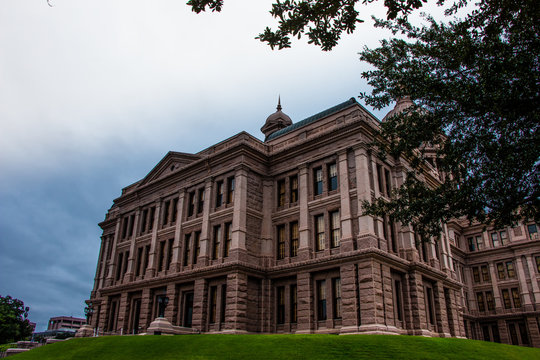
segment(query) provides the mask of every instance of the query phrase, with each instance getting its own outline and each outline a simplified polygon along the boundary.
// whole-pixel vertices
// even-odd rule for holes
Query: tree
[[[8,296],[4,297],[0,295],[0,344],[21,340],[30,336],[33,330],[28,319],[27,320],[29,307],[25,307],[23,301]]]
[[[389,156],[409,158],[412,165],[404,184],[394,192],[390,202],[377,198],[372,204],[364,203],[367,213],[375,215],[389,214],[394,220],[413,225],[421,234],[436,236],[440,231],[440,224],[452,218],[462,217],[501,227],[525,220],[540,221],[540,120],[538,111],[540,106],[540,4],[535,0],[484,0],[466,18],[442,24],[427,16],[427,24],[416,28],[406,21],[378,21],[376,26],[387,28],[402,37],[383,41],[378,49],[364,49],[360,59],[374,66],[374,70],[364,72],[363,76],[373,88],[372,93],[360,95],[368,104],[380,109],[395,99],[409,95],[414,105],[383,123],[376,146]],[[446,175],[440,186],[429,186],[421,179],[425,171],[426,151],[429,147],[435,150],[437,168]]]
[[[355,30],[356,24],[364,21],[358,18],[359,12],[354,8],[361,0],[286,0],[282,2],[278,0],[272,6],[270,13],[274,18],[279,19],[279,27],[275,32],[268,27],[257,37],[260,41],[266,42],[272,49],[276,48],[281,49],[291,47],[290,36],[300,38],[304,33],[308,38],[308,42],[319,46],[326,51],[330,50],[337,45],[342,33],[351,33]],[[385,0],[384,4],[387,8],[387,19],[395,19],[407,16],[412,10],[420,8],[426,0]],[[208,10],[220,12],[223,6],[223,0],[189,0],[187,4],[192,7],[193,12],[199,13]],[[362,0],[363,4],[370,3],[375,0]],[[445,0],[438,0],[442,3]]]
[[[383,156],[404,157],[410,164],[405,181],[392,195],[390,201],[379,199],[364,203],[365,214],[388,215],[394,220],[413,225],[422,236],[438,236],[442,224],[452,218],[465,217],[472,221],[491,223],[498,227],[532,219],[540,222],[540,146],[539,123],[540,62],[539,55],[540,13],[538,0],[481,0],[466,17],[441,23],[426,15],[424,25],[417,27],[410,24],[407,17],[412,10],[420,8],[425,0],[385,0],[387,21],[376,20],[376,26],[389,29],[398,37],[382,41],[379,48],[362,50],[361,60],[371,64],[375,70],[363,72],[363,76],[373,88],[371,94],[360,94],[367,104],[379,109],[389,105],[393,100],[408,97],[414,104],[401,113],[387,119],[383,124],[374,145]],[[276,32],[266,28],[258,38],[279,49],[290,47],[290,36],[308,35],[309,42],[329,51],[338,43],[341,33],[354,31],[359,19],[355,7],[359,0],[278,0],[272,7],[271,14],[280,21]],[[207,10],[220,11],[224,0],[191,0],[187,2],[196,13]],[[443,175],[441,184],[428,186],[423,179],[430,160]],[[466,0],[459,0],[447,9],[447,16],[455,16],[458,10],[468,4]],[[430,148],[435,153],[435,159],[429,159],[425,155]]]

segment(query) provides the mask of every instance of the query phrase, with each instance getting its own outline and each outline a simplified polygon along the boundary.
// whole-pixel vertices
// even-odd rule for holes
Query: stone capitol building
[[[520,345],[540,347],[540,243],[537,223],[524,223],[514,227],[496,229],[457,220],[444,224],[441,236],[428,242],[419,241],[412,228],[383,218],[362,215],[361,201],[385,197],[403,182],[409,165],[405,159],[379,158],[370,143],[381,122],[357,102],[351,99],[294,124],[279,106],[263,125],[264,142],[244,131],[195,154],[170,151],[142,180],[124,188],[99,225],[103,230],[94,286],[88,303],[91,328],[98,334],[174,333],[263,333],[400,334],[442,337],[460,337]],[[436,187],[442,175],[431,162],[426,162],[422,180]],[[407,107],[411,100],[400,99],[387,118]]]

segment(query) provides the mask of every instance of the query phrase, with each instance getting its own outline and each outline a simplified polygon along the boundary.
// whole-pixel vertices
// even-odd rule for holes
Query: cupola
[[[268,116],[264,125],[261,129],[261,131],[265,136],[265,140],[270,135],[275,132],[288,126],[292,125],[292,121],[290,117],[281,111],[282,109],[280,102],[280,96],[278,99],[278,103],[276,112]]]

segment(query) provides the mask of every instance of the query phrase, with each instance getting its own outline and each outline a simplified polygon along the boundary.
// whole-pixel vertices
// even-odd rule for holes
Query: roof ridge
[[[276,138],[287,133],[302,127],[322,118],[323,118],[358,103],[354,97],[352,97],[346,101],[327,109],[293,124],[289,126],[279,130],[269,135],[265,142]]]

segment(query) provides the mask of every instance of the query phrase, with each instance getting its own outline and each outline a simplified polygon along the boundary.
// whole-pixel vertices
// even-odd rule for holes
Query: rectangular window
[[[150,209],[149,224],[148,229],[149,231],[153,229],[153,227],[155,219],[155,206]]]
[[[402,321],[403,319],[402,311],[401,286],[401,281],[396,279],[395,281],[394,279],[394,289],[395,299],[394,297],[395,314],[396,316],[398,321]]]
[[[321,321],[322,320],[326,320],[327,316],[326,305],[326,284],[325,280],[319,280],[316,282],[317,304],[317,320]]]
[[[128,236],[131,237],[133,235],[134,225],[134,215],[131,215],[129,218],[129,223],[130,223]]]
[[[539,238],[538,234],[538,230],[536,224],[531,224],[527,226],[528,231],[530,239],[533,240],[538,240]]]
[[[121,253],[118,255],[117,266],[116,280],[119,280],[120,278],[122,268],[123,258],[123,253]]]
[[[221,206],[223,203],[223,181],[218,181],[216,185],[216,208]]]
[[[476,249],[474,239],[473,237],[471,237],[467,238],[467,239],[469,247],[469,251],[475,251]]]
[[[191,234],[187,234],[185,235],[184,244],[184,266],[185,266],[189,265],[190,253],[190,248]]]
[[[383,177],[382,165],[377,165],[377,171],[378,189],[380,194],[384,194]]]
[[[290,322],[292,323],[296,323],[297,321],[297,285],[293,283],[290,287]]]
[[[334,248],[339,247],[340,243],[341,234],[340,229],[340,216],[339,211],[335,211],[330,213],[330,223],[331,247]]]
[[[282,325],[285,321],[285,288],[282,286],[278,287],[277,288],[277,323]]]
[[[217,286],[212,286],[210,289],[209,313],[209,321],[210,323],[214,323],[216,322],[217,302]]]
[[[516,276],[515,273],[514,265],[512,261],[507,261],[506,264],[506,268],[508,277],[510,278],[514,278]]]
[[[340,278],[334,278],[333,280],[332,278],[333,296],[333,305],[334,319],[341,319],[341,283]]]
[[[234,200],[235,182],[235,178],[234,177],[230,177],[228,178],[227,187],[227,204],[229,204],[233,202]]]
[[[232,240],[232,223],[226,223],[225,226],[225,236],[224,253],[224,257],[228,257],[229,256]]]
[[[324,215],[319,215],[315,217],[315,233],[316,251],[320,251],[325,249],[325,242]]]
[[[537,268],[537,272],[539,272],[540,274],[540,256],[536,256],[535,259],[536,264]]]
[[[148,214],[148,209],[144,209],[142,213],[141,225],[140,229],[140,233],[142,234],[146,231],[146,227]]]
[[[507,233],[506,231],[502,231],[498,234],[500,235],[500,240],[501,246],[506,244],[507,242]]]
[[[161,241],[160,243],[159,252],[158,271],[159,272],[163,270],[165,251],[165,241]]]
[[[434,311],[433,295],[432,288],[430,287],[426,287],[426,290],[427,312],[429,324],[433,325],[435,324]]]
[[[220,244],[221,238],[221,227],[222,226],[218,225],[214,227],[213,249],[212,256],[213,259],[218,259],[219,255]]]
[[[285,257],[285,225],[279,225],[277,228],[277,258],[278,260],[286,258]]]
[[[337,167],[337,163],[333,163],[328,165],[328,191],[332,191],[337,190],[338,186]]]
[[[505,309],[510,309],[511,307],[511,303],[510,294],[508,290],[507,289],[503,289],[502,292],[503,301]]]
[[[290,223],[290,256],[293,257],[297,256],[298,254],[299,241],[298,222],[294,222]]]
[[[487,282],[491,281],[490,280],[490,277],[488,267],[487,265],[483,265],[482,267],[481,265],[482,281]]]
[[[143,247],[139,247],[137,250],[137,255],[136,268],[136,272],[135,276],[137,276],[137,278],[140,274],[140,269],[142,261],[143,253]]]
[[[168,222],[169,213],[170,201],[166,201],[164,204],[163,208],[163,212],[162,225],[166,225]]]
[[[391,193],[391,186],[390,171],[386,169],[384,170],[385,176],[386,194],[389,197]]]
[[[521,306],[521,301],[519,292],[517,288],[512,288],[511,290],[512,294],[513,302],[515,308],[520,308]]]
[[[482,292],[479,292],[476,294],[477,296],[478,310],[481,312],[485,311],[485,309],[484,296]]]
[[[188,212],[188,217],[193,216],[195,209],[195,192],[193,191],[189,193]]]
[[[285,192],[286,194],[285,185],[285,180],[283,179],[284,180],[279,180],[277,184],[277,189],[278,197],[277,199],[278,203],[278,207],[281,207],[285,205]]]
[[[176,221],[177,216],[178,212],[178,198],[174,198],[172,204],[172,210],[171,223],[175,223]]]
[[[164,270],[169,270],[172,262],[172,251],[174,239],[172,239],[172,238],[168,240],[167,259],[166,262],[166,269]]]
[[[227,298],[226,293],[227,291],[226,284],[223,284],[221,287],[221,298],[220,317],[220,322],[224,323],[226,318],[226,310]]]
[[[296,175],[289,177],[290,191],[290,202],[292,203],[296,203],[298,200],[298,178]]]
[[[497,231],[493,233],[491,233],[491,235],[493,247],[497,247],[500,246],[500,242]]]
[[[194,251],[193,264],[196,264],[200,253],[200,236],[201,232],[200,231],[196,231],[194,237],[194,242],[193,247]]]
[[[142,275],[145,275],[146,270],[148,266],[149,260],[150,245],[146,245],[145,247],[144,254],[144,260],[142,272]]]
[[[498,278],[502,280],[503,279],[505,279],[505,269],[503,263],[497,263],[497,266]]]
[[[491,310],[495,310],[495,305],[493,295],[491,291],[488,291],[485,293],[487,305],[487,309],[491,311]]]
[[[484,248],[484,244],[483,239],[481,235],[477,235],[475,239],[476,239],[476,243],[477,247],[478,250],[482,250]]]
[[[323,172],[321,167],[314,169],[314,196],[321,195],[323,191]]]
[[[204,188],[202,188],[198,190],[198,196],[197,209],[197,213],[202,213],[204,208]]]

